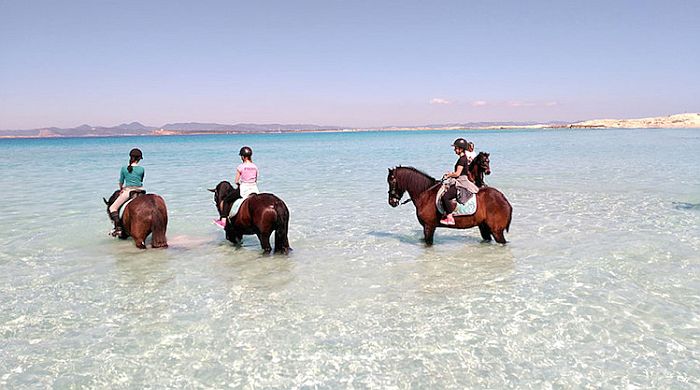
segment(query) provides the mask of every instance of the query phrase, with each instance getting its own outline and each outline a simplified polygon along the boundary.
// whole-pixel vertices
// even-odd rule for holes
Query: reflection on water
[[[696,210],[700,209],[700,203],[677,202],[676,202],[673,202],[674,208],[681,210]]]
[[[23,191],[5,191],[0,203],[0,387],[244,387],[248,388],[343,387],[407,388],[602,387],[695,388],[700,377],[697,363],[700,263],[699,167],[697,130],[461,132],[491,154],[492,172],[488,182],[503,192],[515,208],[507,246],[481,242],[478,230],[437,229],[434,246],[426,249],[412,204],[395,209],[386,205],[386,167],[409,164],[437,175],[454,164],[449,146],[456,132],[269,135],[2,141],[0,148],[9,161],[9,174],[0,176],[2,189],[23,182]],[[289,256],[263,256],[256,236],[245,236],[243,248],[234,248],[210,221],[217,216],[208,188],[233,174],[236,145],[252,144],[261,173],[260,189],[278,194],[291,209]],[[137,250],[131,241],[113,240],[101,197],[111,191],[122,156],[136,143],[147,155],[147,190],[164,195],[169,211],[168,250]],[[673,154],[675,165],[664,172],[648,169]],[[69,149],[73,161],[56,161],[52,157]],[[606,155],[606,167],[589,163]],[[599,137],[607,138],[594,150],[589,146]],[[53,192],[48,202],[44,194],[49,181]],[[71,171],[71,181],[56,181]]]

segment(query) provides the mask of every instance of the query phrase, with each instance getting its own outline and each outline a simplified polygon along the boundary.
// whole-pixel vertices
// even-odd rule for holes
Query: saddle
[[[135,191],[131,191],[130,194],[129,200],[130,200],[138,196],[146,194],[146,191],[144,190],[133,190]]]
[[[240,209],[240,208],[242,204],[245,200],[253,197],[254,196],[259,195],[256,193],[250,193],[250,194],[243,198],[239,198],[235,200],[230,210],[228,218],[231,219],[235,217]]]
[[[463,188],[457,187],[457,198],[450,200],[455,207],[453,212],[453,216],[473,215],[476,211],[477,205],[476,195]],[[441,197],[448,188],[449,187],[442,185],[438,191],[435,201],[436,207],[440,214],[446,213],[442,206]]]

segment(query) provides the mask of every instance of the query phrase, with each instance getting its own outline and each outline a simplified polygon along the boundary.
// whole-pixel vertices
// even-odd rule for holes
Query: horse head
[[[109,208],[116,200],[120,194],[121,192],[120,190],[116,190],[110,197],[109,200],[108,200],[103,197],[103,200],[107,207],[107,211],[109,215]]]
[[[397,179],[395,174],[396,168],[388,168],[388,174],[387,181],[389,185],[388,197],[388,201],[389,205],[393,207],[397,207],[400,203],[401,199],[405,193],[404,189],[399,188]]]
[[[474,160],[478,167],[480,171],[489,176],[491,172],[490,167],[490,157],[489,159],[490,154],[485,152],[480,152]]]
[[[237,199],[241,198],[239,186],[234,187],[227,181],[222,181],[213,189],[208,190],[214,193],[214,202],[221,218],[225,218],[229,216],[230,211],[233,204]]]

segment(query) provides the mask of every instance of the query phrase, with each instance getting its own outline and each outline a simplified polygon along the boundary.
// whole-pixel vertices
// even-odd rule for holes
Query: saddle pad
[[[127,205],[135,199],[140,196],[146,194],[146,190],[135,190],[130,193],[130,197],[121,205],[118,211],[120,219],[123,217],[124,210],[125,210]]]
[[[453,212],[453,216],[458,216],[471,215],[475,213],[477,207],[476,194],[473,194],[465,204],[461,204],[457,202],[457,206]],[[436,198],[436,206],[440,214],[444,214],[444,210],[440,200],[446,189],[442,185],[438,192]]]
[[[136,198],[136,196],[132,196],[124,203],[122,205],[118,211],[120,220],[123,217],[124,210],[126,210],[126,206]]]
[[[240,198],[235,201],[234,202],[229,213],[229,218],[231,218],[235,217],[241,206],[245,198]]]

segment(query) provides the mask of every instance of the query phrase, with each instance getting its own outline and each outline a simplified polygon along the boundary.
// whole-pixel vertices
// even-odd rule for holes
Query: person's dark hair
[[[143,158],[141,150],[137,148],[133,148],[129,153],[130,157],[129,163],[127,169],[129,173],[133,172],[133,169],[132,164],[139,161]]]

